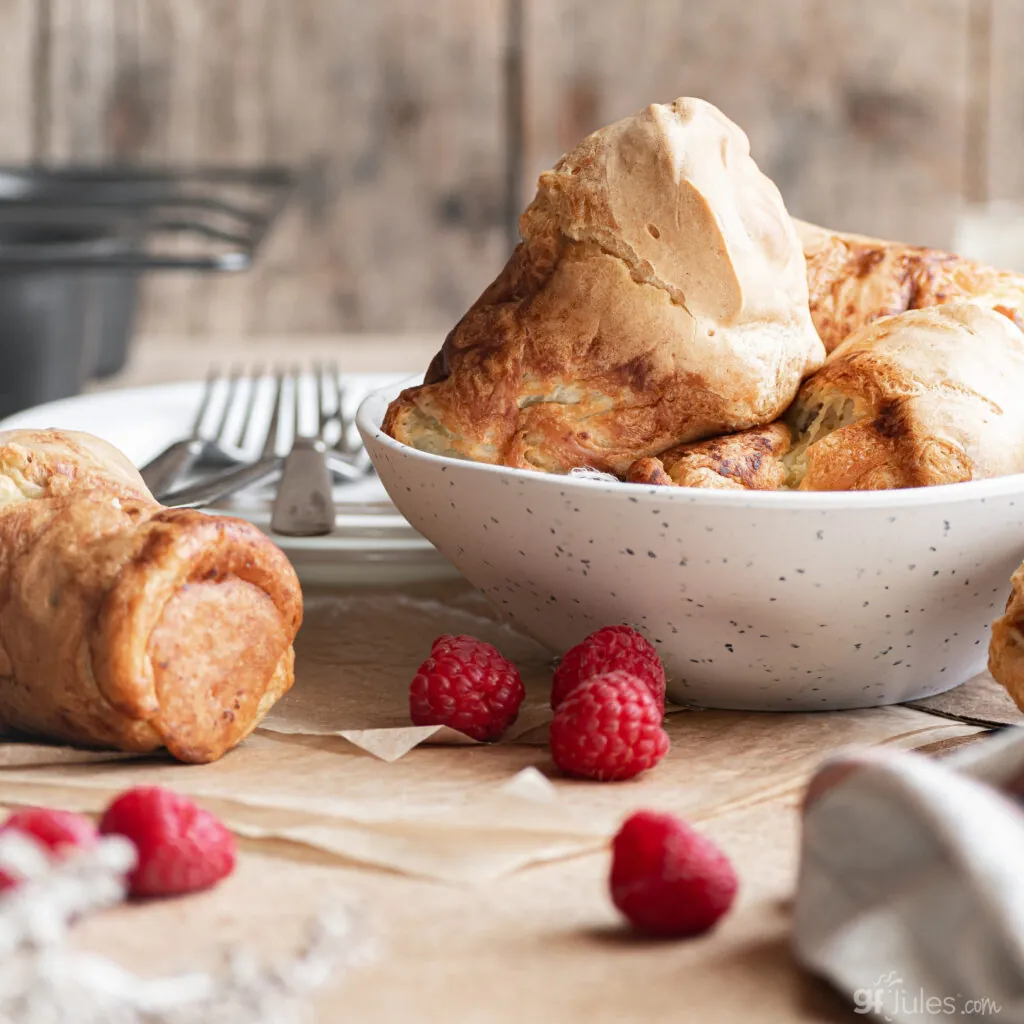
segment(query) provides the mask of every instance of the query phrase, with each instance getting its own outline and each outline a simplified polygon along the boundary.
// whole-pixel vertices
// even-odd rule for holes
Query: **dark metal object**
[[[116,374],[124,365],[135,320],[140,274],[149,270],[244,271],[252,266],[259,246],[296,184],[292,173],[279,167],[179,169],[0,167],[0,416],[39,403],[76,394],[90,378]]]
[[[100,361],[102,340],[111,320],[105,290],[91,287],[91,274],[48,271],[42,261],[38,267],[11,268],[0,271],[0,415],[5,416],[28,406],[78,393],[94,373]],[[85,228],[16,228],[0,225],[0,251],[10,244],[44,254],[53,248],[76,253],[83,259],[107,259],[124,246],[122,240]]]
[[[219,271],[239,271],[251,268],[257,249],[291,193],[295,183],[294,174],[281,167],[265,167],[248,169],[210,168],[191,170],[120,167],[104,169],[74,168],[0,168],[0,224],[76,224],[102,228],[113,234],[139,237],[140,244],[131,250],[101,257],[85,254],[73,247],[55,247],[44,256],[32,247],[4,246],[0,253],[0,269],[40,265],[63,268],[180,269]]]
[[[99,334],[100,338],[96,363],[92,376],[103,379],[119,373],[126,363],[131,340],[133,336],[139,297],[138,277],[132,273],[116,273],[108,271],[98,271],[90,278],[100,322]]]

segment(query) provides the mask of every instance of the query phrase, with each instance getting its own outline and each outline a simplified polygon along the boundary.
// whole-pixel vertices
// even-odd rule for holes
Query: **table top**
[[[76,942],[150,975],[208,963],[225,945],[240,944],[271,960],[294,946],[309,921],[328,905],[353,908],[369,941],[363,962],[331,979],[316,995],[317,1020],[558,1021],[826,1022],[861,1019],[827,987],[797,970],[788,946],[789,908],[797,866],[800,801],[807,777],[821,759],[850,744],[939,750],[977,736],[978,728],[917,708],[899,707],[814,715],[679,711],[666,719],[673,749],[659,768],[625,784],[588,783],[560,778],[544,745],[542,680],[547,658],[520,639],[533,707],[517,739],[495,745],[418,745],[393,761],[381,758],[381,741],[398,742],[407,682],[426,653],[431,632],[497,628],[468,586],[456,583],[409,589],[399,594],[317,592],[308,596],[293,691],[249,742],[214,766],[187,767],[149,760],[70,765],[0,752],[4,802],[51,802],[93,811],[122,786],[155,780],[194,793],[221,813],[243,835],[238,871],[215,891],[182,899],[118,908],[81,922]],[[622,927],[607,895],[608,837],[624,817],[642,807],[679,812],[716,839],[733,859],[742,883],[738,906],[710,936],[682,942],[638,941]],[[271,358],[285,350],[289,360],[337,355],[345,369],[416,369],[425,364],[439,339],[407,337],[346,346],[333,339],[268,339],[256,346],[228,341],[172,351],[158,342],[145,342],[118,383],[140,384],[201,375],[210,359]]]

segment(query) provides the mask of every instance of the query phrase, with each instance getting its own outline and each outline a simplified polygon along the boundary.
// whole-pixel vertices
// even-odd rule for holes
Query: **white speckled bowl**
[[[367,397],[357,421],[380,478],[399,510],[517,625],[559,654],[600,626],[623,621],[636,625],[655,643],[667,668],[671,698],[708,707],[765,710],[825,710],[896,703],[941,692],[969,679],[986,664],[990,622],[1003,611],[1011,574],[1024,558],[1024,476],[917,490],[833,494],[720,491],[626,485],[501,468],[429,455],[399,444],[378,429],[396,388]]]

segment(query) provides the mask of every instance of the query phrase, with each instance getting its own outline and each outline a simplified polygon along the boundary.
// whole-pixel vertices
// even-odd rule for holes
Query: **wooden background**
[[[934,245],[949,245],[963,204],[1024,194],[1024,0],[495,0],[18,0],[0,0],[0,161],[289,162],[304,173],[300,194],[263,251],[257,271],[235,277],[159,276],[146,283],[144,330],[168,334],[431,330],[449,326],[501,266],[512,244],[515,218],[540,171],[591,129],[655,101],[687,94],[711,99],[749,132],[756,159],[781,188],[792,213],[824,223]]]

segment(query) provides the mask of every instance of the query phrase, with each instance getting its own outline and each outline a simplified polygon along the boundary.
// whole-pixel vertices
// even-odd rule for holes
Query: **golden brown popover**
[[[916,309],[968,300],[993,308],[1011,318],[1019,326],[1024,326],[1024,275],[998,270],[973,260],[944,251],[901,244],[858,235],[835,232],[795,220],[806,256],[811,315],[828,353],[856,330],[879,318]]]
[[[790,404],[802,380],[820,366],[825,354],[810,317],[805,263],[797,234],[776,187],[756,168],[746,135],[714,107],[700,100],[682,99],[655,106],[594,133],[540,177],[536,197],[520,219],[521,242],[499,276],[449,334],[422,384],[404,391],[390,406],[383,427],[395,439],[424,451],[490,463],[562,473],[581,466],[623,475],[634,461],[678,444],[771,422]]]
[[[0,725],[38,736],[84,745],[147,753],[165,746],[176,758],[191,762],[212,761],[246,737],[294,681],[292,644],[303,615],[299,584],[287,558],[258,528],[239,519],[158,505],[131,464],[117,450],[88,435],[58,431],[0,432]]]
[[[926,308],[884,318],[859,329],[831,353],[824,367],[804,384],[786,419],[794,431],[794,444],[786,459],[790,468],[788,485],[806,490],[850,490],[918,487],[994,477],[1024,471],[1024,334],[1010,319],[992,309],[972,302]]]

